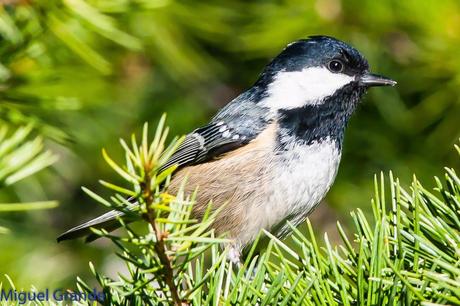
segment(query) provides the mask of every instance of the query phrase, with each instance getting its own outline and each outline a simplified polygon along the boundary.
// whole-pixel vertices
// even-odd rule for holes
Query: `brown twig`
[[[169,288],[174,305],[179,306],[185,305],[184,304],[179,295],[178,289],[174,281],[174,272],[171,261],[167,254],[167,247],[164,240],[167,235],[161,231],[155,219],[155,212],[151,206],[154,200],[154,197],[150,188],[151,182],[151,178],[146,170],[146,176],[143,184],[141,184],[143,192],[143,198],[146,204],[147,213],[144,217],[151,225],[155,233],[156,238],[156,242],[154,245],[155,250],[159,258],[160,262],[163,266],[163,275],[164,281]]]

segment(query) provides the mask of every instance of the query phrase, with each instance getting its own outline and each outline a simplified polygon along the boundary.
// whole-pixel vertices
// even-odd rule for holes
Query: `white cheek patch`
[[[339,89],[353,81],[355,77],[340,73],[333,73],[324,67],[312,67],[306,68],[301,71],[289,71],[291,72],[282,71],[276,74],[272,83],[268,87],[268,96],[260,102],[262,105],[275,110],[282,109],[291,109],[301,107],[307,105],[315,105],[320,104],[325,97],[333,95]]]

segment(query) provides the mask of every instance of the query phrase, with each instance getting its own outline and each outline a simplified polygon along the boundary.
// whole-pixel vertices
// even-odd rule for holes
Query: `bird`
[[[291,224],[296,226],[303,222],[324,198],[333,184],[338,171],[347,124],[369,88],[379,86],[394,86],[397,81],[370,72],[368,62],[359,51],[345,42],[329,36],[315,35],[290,43],[265,67],[252,87],[242,93],[218,111],[208,124],[196,129],[185,137],[183,142],[162,168],[177,167],[167,188],[167,193],[176,194],[186,178],[185,192],[190,193],[198,189],[196,200],[192,213],[194,218],[202,218],[211,201],[213,209],[222,208],[212,225],[217,234],[226,234],[232,241],[229,258],[237,263],[242,251],[254,241],[261,230],[265,230],[282,239],[290,233]],[[119,223],[114,220],[124,214],[118,211],[112,211],[69,230],[58,237],[58,241],[86,236],[91,240],[91,227],[113,230]]]

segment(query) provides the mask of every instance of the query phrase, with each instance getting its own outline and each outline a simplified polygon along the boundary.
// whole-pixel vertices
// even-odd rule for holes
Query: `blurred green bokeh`
[[[58,199],[61,203],[57,209],[23,214],[1,214],[0,222],[13,230],[9,235],[0,235],[0,274],[8,273],[20,288],[73,286],[76,275],[89,276],[88,262],[92,261],[113,275],[117,270],[117,262],[105,240],[86,245],[80,241],[56,244],[55,237],[70,226],[101,213],[103,209],[82,194],[80,186],[84,185],[98,192],[103,190],[97,183],[98,179],[115,177],[101,159],[101,148],[107,148],[114,157],[122,158],[118,140],[139,131],[144,121],[156,122],[164,111],[168,114],[168,122],[173,134],[184,134],[205,123],[221,107],[254,82],[264,65],[290,41],[316,34],[334,36],[352,44],[367,57],[373,70],[399,81],[396,89],[371,89],[347,130],[342,163],[336,182],[322,207],[312,215],[313,224],[322,230],[330,230],[337,218],[347,224],[348,212],[357,207],[365,209],[370,203],[373,173],[391,170],[408,182],[415,171],[423,182],[429,180],[445,166],[455,166],[456,158],[452,146],[460,135],[460,4],[459,0],[433,1],[347,1],[333,0],[245,1],[107,0],[19,1],[0,6],[0,123],[15,127],[34,121],[36,133],[46,137],[48,148],[60,157],[52,168],[0,192],[0,202]]]

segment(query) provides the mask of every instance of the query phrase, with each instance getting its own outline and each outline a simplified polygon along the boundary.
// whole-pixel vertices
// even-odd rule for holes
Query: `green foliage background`
[[[172,134],[183,134],[206,122],[222,106],[251,84],[268,60],[279,52],[288,42],[314,34],[331,35],[351,43],[366,55],[374,71],[389,76],[398,81],[396,89],[375,89],[370,92],[351,123],[347,132],[341,168],[335,184],[321,209],[313,215],[312,225],[321,232],[339,219],[345,224],[351,222],[348,212],[357,206],[370,213],[369,200],[372,193],[372,174],[392,169],[402,181],[409,181],[415,171],[421,181],[427,181],[444,166],[459,163],[451,146],[459,138],[460,92],[460,1],[342,1],[338,0],[240,1],[107,0],[19,1],[0,6],[0,124],[12,130],[32,123],[34,136],[44,137],[46,147],[60,158],[52,167],[14,185],[0,188],[0,202],[59,200],[60,206],[54,210],[1,214],[0,223],[11,229],[11,234],[0,236],[0,273],[8,273],[19,287],[43,287],[74,286],[76,275],[89,275],[87,264],[90,260],[109,274],[120,268],[105,240],[86,245],[79,241],[57,245],[54,238],[66,228],[103,211],[79,189],[83,184],[98,192],[105,192],[97,183],[98,178],[115,179],[105,166],[99,150],[104,146],[117,155],[118,137],[128,138],[132,132],[139,131],[144,121],[157,122],[162,112],[167,112]]]

